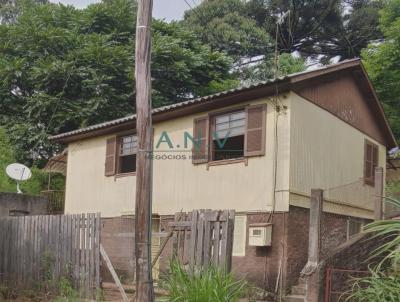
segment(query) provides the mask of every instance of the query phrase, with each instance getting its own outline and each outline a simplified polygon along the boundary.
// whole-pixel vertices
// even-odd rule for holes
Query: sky
[[[164,19],[167,21],[175,20],[179,20],[183,18],[184,11],[190,8],[189,7],[184,0],[153,0],[153,16],[158,19]],[[66,5],[72,5],[78,8],[84,8],[88,5],[92,3],[100,2],[100,0],[49,0],[52,2],[58,3],[58,2],[62,3]],[[194,7],[193,1],[189,2]],[[198,0],[195,3],[200,1]]]

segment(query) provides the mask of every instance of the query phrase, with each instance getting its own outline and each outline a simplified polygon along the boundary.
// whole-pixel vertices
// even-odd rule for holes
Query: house
[[[281,278],[285,288],[295,284],[307,259],[309,198],[312,187],[324,189],[324,213],[329,216],[326,227],[329,233],[322,254],[348,238],[349,234],[359,231],[361,225],[374,217],[374,167],[385,167],[387,150],[397,145],[376,95],[360,60],[355,59],[309,71],[298,73],[253,85],[154,109],[153,199],[154,231],[162,230],[175,212],[202,209],[236,209],[234,244],[233,271],[260,286],[274,288],[276,278]],[[65,213],[101,212],[103,219],[102,241],[117,269],[128,274],[133,272],[132,247],[132,218],[134,214],[136,155],[135,115],[53,136],[52,141],[68,145]],[[268,246],[254,246],[249,243],[249,232],[249,225],[272,222],[272,240]],[[157,248],[157,238],[153,242]]]

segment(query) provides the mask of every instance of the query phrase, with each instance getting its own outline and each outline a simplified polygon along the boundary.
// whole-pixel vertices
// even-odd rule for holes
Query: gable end
[[[377,117],[374,106],[374,100],[366,93],[366,89],[362,87],[362,83],[356,80],[355,75],[349,72],[345,72],[328,78],[326,77],[309,85],[294,90],[297,94],[331,113],[342,120],[384,145],[388,145],[387,139]]]

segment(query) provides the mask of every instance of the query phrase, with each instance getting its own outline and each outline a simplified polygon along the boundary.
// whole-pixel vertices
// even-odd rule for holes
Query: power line
[[[202,13],[200,14],[197,12],[200,11],[200,8],[198,7],[196,2],[193,1],[195,0],[191,0],[195,6],[196,7],[192,7],[192,5],[187,1],[189,0],[184,0],[184,1],[193,13],[195,13],[197,17],[202,21],[200,22],[204,24],[208,23],[206,21],[205,23],[204,16]]]

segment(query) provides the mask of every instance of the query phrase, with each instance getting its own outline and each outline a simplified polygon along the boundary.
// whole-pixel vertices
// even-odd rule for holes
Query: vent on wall
[[[260,223],[256,224],[253,224],[249,225],[249,246],[271,246],[272,242],[272,224],[268,223]]]

